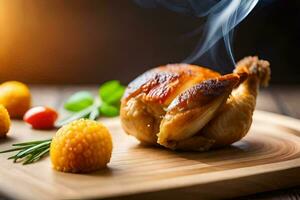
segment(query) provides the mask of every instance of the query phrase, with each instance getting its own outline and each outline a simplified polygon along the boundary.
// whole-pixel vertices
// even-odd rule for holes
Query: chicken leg
[[[267,86],[270,78],[270,70],[268,61],[260,60],[256,57],[247,57],[237,63],[234,73],[247,73],[248,75],[245,81],[240,84],[232,93],[226,102],[217,113],[216,117],[211,120],[199,133],[204,137],[215,141],[214,144],[215,147],[223,146],[231,144],[241,139],[245,136],[249,129],[251,125],[252,121],[252,117],[255,107],[256,103],[256,99],[258,92],[259,86]]]

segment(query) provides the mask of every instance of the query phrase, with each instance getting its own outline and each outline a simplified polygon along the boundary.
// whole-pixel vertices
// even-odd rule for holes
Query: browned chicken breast
[[[260,85],[266,86],[270,77],[270,70],[268,61],[259,60],[257,57],[247,57],[238,63],[233,73],[222,76],[218,73],[211,70],[193,65],[183,64],[171,64],[153,69],[143,74],[130,83],[125,93],[121,103],[121,120],[124,130],[130,135],[134,136],[143,143],[150,144],[161,145],[171,149],[203,151],[215,147],[228,145],[239,140],[245,136],[250,127],[257,94]]]

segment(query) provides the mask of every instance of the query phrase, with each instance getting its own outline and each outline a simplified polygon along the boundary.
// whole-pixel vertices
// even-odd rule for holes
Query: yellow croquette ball
[[[112,141],[111,136],[107,128],[101,123],[92,120],[84,119],[80,119],[64,126],[58,130],[56,134],[51,143],[50,152],[51,161],[54,168],[59,171],[77,173],[85,173],[95,171],[106,167],[107,163],[110,161],[112,150]]]
[[[24,84],[20,82],[14,81],[9,81],[0,85],[0,104],[2,104],[8,111],[11,118],[22,118],[26,111],[30,108],[31,104],[31,95],[28,87]]]
[[[8,112],[3,105],[0,105],[0,138],[6,137],[7,132],[9,131],[10,125],[11,121],[10,123],[10,118]]]

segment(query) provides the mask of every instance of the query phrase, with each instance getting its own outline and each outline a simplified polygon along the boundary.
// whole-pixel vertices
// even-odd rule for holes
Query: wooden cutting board
[[[71,174],[54,171],[48,158],[34,164],[24,166],[20,164],[14,164],[9,160],[7,160],[8,154],[0,155],[0,192],[9,197],[20,199],[77,199],[90,198],[143,199],[164,198],[183,199],[224,198],[235,197],[265,191],[273,190],[296,185],[300,185],[300,120],[260,111],[256,111],[250,133],[242,140],[227,148],[203,153],[181,152],[175,152],[161,148],[142,147],[134,138],[126,135],[121,128],[118,118],[108,119],[101,119],[108,127],[113,135],[114,149],[111,161],[107,169],[91,174]],[[8,138],[0,141],[0,149],[6,149],[13,143],[36,139],[50,138],[56,131],[40,131],[32,130],[21,121],[13,121],[13,125]]]

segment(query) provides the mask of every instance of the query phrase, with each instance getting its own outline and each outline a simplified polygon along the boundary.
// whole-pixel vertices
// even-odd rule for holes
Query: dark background
[[[198,27],[204,20],[194,17],[173,12],[164,8],[146,9],[139,6],[132,0],[71,0],[0,0],[0,81],[11,80],[13,79],[30,83],[51,83],[56,84],[71,83],[100,83],[112,79],[118,79],[125,83],[127,83],[142,72],[153,67],[169,63],[180,62],[190,54],[195,47],[200,36],[184,37]],[[261,2],[235,30],[233,47],[236,60],[248,55],[257,55],[271,62],[273,84],[293,84],[300,83],[300,73],[298,60],[300,51],[300,1],[294,0],[274,0]],[[220,66],[210,66],[215,69],[220,69]],[[228,65],[227,70],[233,67]]]

